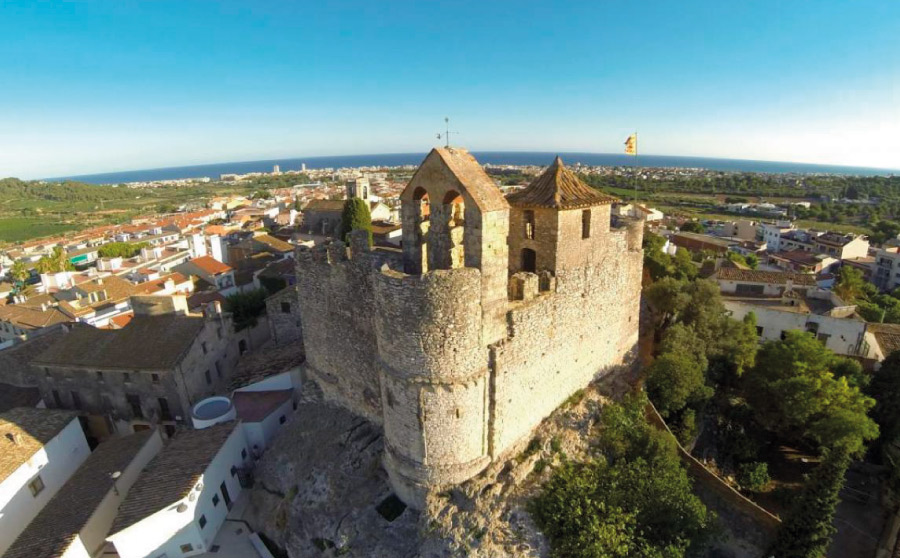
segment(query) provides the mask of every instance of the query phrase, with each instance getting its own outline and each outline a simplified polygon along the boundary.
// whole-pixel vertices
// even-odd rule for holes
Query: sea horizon
[[[482,165],[530,165],[547,166],[558,155],[568,164],[617,167],[634,166],[645,168],[697,168],[715,171],[791,174],[830,174],[868,176],[888,176],[900,174],[900,169],[757,160],[683,156],[651,155],[630,156],[622,154],[577,152],[526,151],[472,151]],[[152,168],[43,178],[38,180],[50,182],[72,180],[95,184],[113,184],[167,180],[206,178],[217,180],[221,174],[245,174],[255,172],[271,172],[276,164],[283,171],[299,171],[304,163],[307,169],[368,167],[378,166],[391,167],[420,164],[427,153],[421,152],[279,158],[262,160],[223,162],[206,164]]]

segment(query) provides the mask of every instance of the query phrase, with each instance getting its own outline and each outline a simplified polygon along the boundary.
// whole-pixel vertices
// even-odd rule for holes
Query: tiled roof
[[[119,438],[114,438],[99,445],[96,449],[20,535],[2,557],[7,558],[57,558],[63,555],[91,518],[95,511],[115,484],[113,473],[124,471],[153,435],[157,435],[153,429]]]
[[[304,212],[316,211],[323,212],[339,212],[343,210],[344,200],[325,200],[315,199],[308,202],[308,203],[303,209]]]
[[[557,157],[551,165],[525,188],[509,195],[507,199],[511,205],[526,207],[542,207],[558,209],[569,209],[586,207],[603,204],[609,204],[618,200],[584,184],[575,174],[564,166],[561,158]]]
[[[39,307],[36,308],[19,304],[9,304],[0,306],[0,321],[8,322],[22,329],[38,329],[70,321],[70,318],[56,307],[52,307],[42,311]]]
[[[229,266],[209,256],[203,256],[201,257],[192,259],[189,263],[192,263],[197,267],[209,274],[214,275],[222,273],[227,273],[233,269]]]
[[[193,343],[204,326],[205,318],[198,316],[168,315],[154,316],[135,316],[125,328],[113,330],[102,330],[88,326],[76,327],[32,361],[37,365],[54,365],[80,367],[161,370],[173,369]]]
[[[790,280],[795,286],[807,286],[814,287],[817,285],[815,277],[809,274],[791,273],[723,267],[716,272],[717,278],[721,280],[751,282],[784,285]]]
[[[874,334],[875,338],[882,350],[885,357],[895,351],[900,350],[900,324],[881,324],[871,323],[867,325],[867,329]]]
[[[118,515],[113,523],[110,534],[115,534],[187,496],[201,478],[206,469],[218,453],[229,436],[235,429],[238,423],[230,422],[199,430],[187,430],[179,432],[161,452],[149,464],[129,491],[125,499],[120,506]]]
[[[262,243],[279,252],[289,252],[293,251],[295,247],[289,243],[274,237],[268,234],[264,234],[253,237],[253,241]]]
[[[0,414],[0,483],[4,480],[64,429],[70,423],[77,418],[77,413],[68,411],[19,407]]]

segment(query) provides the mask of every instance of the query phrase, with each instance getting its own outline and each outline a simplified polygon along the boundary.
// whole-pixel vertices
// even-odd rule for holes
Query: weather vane
[[[458,132],[449,130],[449,117],[445,117],[445,121],[446,129],[443,135],[445,142],[445,147],[450,148],[450,134],[458,134]],[[442,134],[438,132],[437,137],[438,140],[442,139]]]

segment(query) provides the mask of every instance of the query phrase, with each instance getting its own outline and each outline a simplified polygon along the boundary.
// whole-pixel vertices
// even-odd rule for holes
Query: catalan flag
[[[624,144],[625,146],[625,154],[630,155],[637,156],[637,135],[638,134],[634,133],[627,138]]]

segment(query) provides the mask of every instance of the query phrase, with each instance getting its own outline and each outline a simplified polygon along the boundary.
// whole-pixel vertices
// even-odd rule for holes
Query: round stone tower
[[[469,153],[462,149],[442,148],[430,152],[402,194],[404,273],[385,270],[373,277],[377,310],[375,319],[385,437],[385,465],[397,495],[412,507],[421,508],[428,493],[473,477],[489,463],[488,438],[489,396],[488,345],[506,337],[508,263],[507,246],[509,206],[498,188]]]

